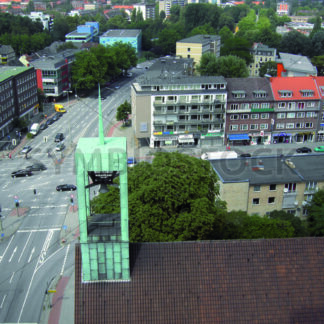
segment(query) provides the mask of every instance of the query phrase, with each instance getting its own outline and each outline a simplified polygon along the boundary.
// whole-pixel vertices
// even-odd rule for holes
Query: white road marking
[[[11,256],[12,257],[10,257],[8,262],[10,263],[12,261],[13,257],[15,254],[17,250],[17,246],[16,246]]]
[[[34,246],[29,257],[28,262],[29,264],[31,260],[34,252],[35,252],[35,248]]]
[[[9,247],[14,237],[13,235],[9,242],[2,256],[0,256],[0,264]]]
[[[62,267],[60,275],[62,276],[63,274],[65,265],[67,258],[68,253],[70,248],[70,243],[67,247],[67,248],[64,259],[62,266]]]
[[[31,232],[28,237],[27,242],[25,244],[20,256],[18,260],[18,264],[19,263],[24,252],[27,246],[29,240],[32,234],[32,232]]]
[[[62,207],[66,207],[66,204],[62,205],[55,205],[39,206],[32,206],[29,208],[33,209],[48,208],[53,208]]]
[[[17,233],[21,233],[36,232],[41,232],[52,231],[56,231],[61,230],[61,227],[57,227],[59,228],[55,228],[47,229],[49,228],[45,229],[47,228],[41,229],[30,229],[22,230],[18,230]]]
[[[15,274],[15,272],[13,272],[9,281],[10,285],[12,281]]]
[[[4,295],[4,296],[1,303],[0,307],[2,310],[3,305],[7,295]]]

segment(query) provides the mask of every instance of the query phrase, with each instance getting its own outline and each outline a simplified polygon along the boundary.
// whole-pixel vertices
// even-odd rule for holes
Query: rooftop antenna
[[[99,117],[99,125],[98,129],[99,133],[99,144],[102,145],[104,144],[104,137],[103,124],[102,115],[101,98],[100,89],[100,85],[98,82],[98,99]]]

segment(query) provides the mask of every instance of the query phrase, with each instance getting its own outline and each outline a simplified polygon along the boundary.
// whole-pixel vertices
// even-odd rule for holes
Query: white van
[[[204,153],[201,155],[201,159],[206,160],[224,159],[237,158],[238,156],[238,154],[234,151],[218,151],[216,152],[208,152]]]

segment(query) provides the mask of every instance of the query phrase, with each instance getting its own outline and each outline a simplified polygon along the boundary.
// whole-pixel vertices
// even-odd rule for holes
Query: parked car
[[[28,146],[23,147],[22,152],[21,150],[21,154],[28,154],[32,149],[32,147],[28,145]]]
[[[74,191],[78,188],[74,185],[70,184],[61,184],[63,185],[58,185],[56,188],[57,191]]]
[[[53,121],[57,121],[59,118],[59,117],[56,113],[52,118]]]
[[[240,153],[240,157],[245,157],[243,158],[247,157],[251,157],[251,154],[249,153],[242,153],[241,155]]]
[[[40,171],[45,170],[47,169],[45,165],[41,163],[36,163],[32,165],[26,167],[26,170],[33,171]]]
[[[52,119],[54,118],[51,118],[46,121],[46,125],[48,126],[54,123],[56,121]]]
[[[133,157],[129,157],[127,160],[127,162],[128,166],[133,167],[137,162],[135,158]]]
[[[47,128],[49,126],[45,123],[44,123],[40,125],[40,130],[43,130]]]
[[[117,85],[114,87],[116,91],[117,90],[121,88],[119,87],[121,86]]]
[[[309,153],[313,151],[309,148],[307,147],[301,147],[295,150],[297,151],[295,152],[300,153]]]
[[[318,152],[324,152],[324,146],[319,146],[313,149],[315,150],[313,151]]]
[[[57,116],[58,119],[62,117],[63,115],[63,113],[61,112],[57,112],[55,116],[53,117]]]
[[[55,140],[53,141],[57,142],[61,142],[64,138],[64,134],[62,133],[57,133],[55,137]]]
[[[61,142],[57,144],[55,150],[57,151],[61,151],[65,148],[65,144],[62,142]]]
[[[18,177],[22,177],[31,176],[32,174],[33,173],[29,170],[23,169],[22,170],[18,170],[14,172],[11,173],[11,177],[13,178]]]

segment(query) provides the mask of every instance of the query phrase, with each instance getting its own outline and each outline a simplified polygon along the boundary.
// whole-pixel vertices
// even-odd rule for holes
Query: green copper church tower
[[[78,196],[78,209],[82,263],[82,282],[111,281],[130,281],[129,251],[128,212],[127,156],[127,149],[126,138],[122,137],[118,137],[104,138],[100,92],[99,88],[99,138],[80,138],[77,147],[75,155]],[[115,177],[119,177],[120,209],[120,213],[116,214],[96,214],[92,213],[90,203],[91,190],[96,186],[109,189]]]

